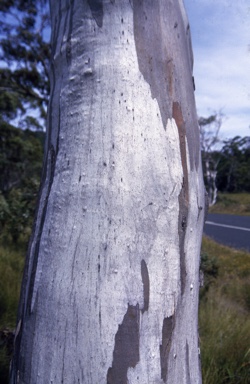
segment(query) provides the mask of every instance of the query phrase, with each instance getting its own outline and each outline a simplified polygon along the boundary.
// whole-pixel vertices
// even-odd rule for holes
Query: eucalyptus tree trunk
[[[201,383],[197,322],[199,283],[199,256],[204,214],[204,193],[199,146],[199,134],[194,97],[192,73],[192,54],[188,24],[182,0],[60,0],[51,0],[52,28],[51,96],[48,118],[47,145],[43,179],[37,217],[29,249],[21,295],[11,376],[11,384],[64,384],[88,383],[94,384]]]
[[[219,161],[217,159],[217,161],[211,158],[213,157],[208,155],[210,154],[205,154],[204,169],[207,186],[208,199],[208,203],[209,207],[213,206],[216,203],[218,191],[216,183],[217,177],[217,170]]]

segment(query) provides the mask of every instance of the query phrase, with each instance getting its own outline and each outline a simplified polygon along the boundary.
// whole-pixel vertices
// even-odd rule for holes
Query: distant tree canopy
[[[50,46],[48,42],[50,36],[48,0],[2,0],[0,4],[0,227],[1,233],[7,236],[11,236],[12,240],[17,241],[20,234],[28,233],[33,219],[41,172],[46,112],[49,94],[49,66]]]
[[[220,160],[218,165],[217,184],[219,191],[224,192],[250,192],[250,136],[243,137],[237,136],[223,142],[224,144],[220,152]],[[218,157],[218,154],[214,154],[214,155]]]
[[[199,118],[201,144],[203,165],[204,179],[207,191],[209,195],[210,205],[216,202],[217,189],[220,192],[250,192],[250,136],[242,137],[238,136],[224,141],[221,141],[219,131],[223,121],[223,115],[220,111],[206,118],[202,117]]]
[[[202,157],[204,180],[205,184],[208,195],[208,201],[210,207],[216,203],[217,195],[218,190],[216,181],[217,177],[219,158],[216,154],[216,147],[220,140],[219,133],[223,118],[222,112],[218,112],[206,118],[201,117],[199,118],[200,134],[200,141],[201,145]]]
[[[35,132],[27,129],[23,130],[16,128],[3,121],[1,125],[0,146],[0,231],[6,235],[11,237],[13,241],[17,241],[21,234],[29,235],[34,215],[36,201],[40,180],[43,152],[44,132]]]
[[[43,129],[46,116],[46,110],[49,94],[49,64],[50,46],[48,42],[49,36],[49,13],[47,0],[1,0],[0,7],[0,98],[0,125],[3,121],[9,122],[23,129]]]

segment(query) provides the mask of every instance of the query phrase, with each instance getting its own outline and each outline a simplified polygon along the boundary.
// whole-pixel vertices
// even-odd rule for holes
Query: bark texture
[[[21,295],[10,384],[77,384],[114,384],[201,383],[197,322],[199,283],[199,256],[204,214],[204,195],[199,144],[199,134],[194,97],[192,73],[192,53],[189,28],[182,0],[51,0],[52,34],[51,89],[45,164],[39,207],[28,254]]]

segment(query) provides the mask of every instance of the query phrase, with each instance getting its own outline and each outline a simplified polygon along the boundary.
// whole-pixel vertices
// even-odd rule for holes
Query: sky
[[[194,56],[194,72],[196,91],[195,91],[197,111],[199,116],[207,117],[215,112],[222,111],[224,117],[220,132],[221,139],[225,140],[233,137],[237,135],[242,136],[250,136],[250,16],[250,0],[184,0],[185,6],[188,16],[191,29],[192,41]]]

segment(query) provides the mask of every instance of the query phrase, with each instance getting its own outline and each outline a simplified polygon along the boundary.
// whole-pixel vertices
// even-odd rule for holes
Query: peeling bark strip
[[[147,83],[150,85],[152,98],[156,98],[159,106],[164,127],[166,127],[168,118],[171,114],[169,107],[171,103],[168,102],[168,96],[170,93],[166,80],[168,68],[168,63],[169,59],[165,49],[165,45],[161,35],[161,30],[159,26],[161,23],[159,4],[159,2],[144,0],[133,0],[134,32],[139,68]]]
[[[168,361],[171,344],[171,340],[174,324],[174,320],[173,316],[171,316],[167,318],[164,318],[163,322],[162,333],[162,343],[160,346],[160,352],[161,372],[161,377],[165,383],[167,379]]]
[[[42,215],[39,229],[38,234],[36,240],[34,253],[30,275],[30,280],[28,281],[27,288],[28,286],[27,295],[27,302],[25,308],[25,312],[24,316],[29,310],[29,315],[31,312],[31,306],[35,280],[38,260],[38,258],[40,247],[40,243],[46,215],[48,202],[49,197],[54,176],[56,157],[55,151],[53,145],[50,146],[49,157],[50,155],[49,162],[49,177],[48,190],[46,195],[45,202]]]
[[[150,284],[148,270],[146,262],[143,259],[141,262],[141,273],[143,285],[144,301],[144,306],[141,312],[142,312],[142,314],[146,311],[148,311],[149,306],[149,302]]]
[[[184,247],[185,241],[186,230],[188,215],[189,197],[188,174],[187,164],[186,141],[186,132],[185,125],[180,104],[177,102],[173,103],[172,115],[176,122],[178,128],[180,147],[181,159],[183,171],[183,183],[182,188],[178,197],[179,203],[179,207],[178,230],[179,236],[180,258],[180,268],[181,286],[181,290],[182,296],[185,290],[186,276],[186,264]]]
[[[186,130],[181,107],[179,103],[177,102],[173,102],[172,111],[172,115],[175,120],[178,129],[180,146],[181,159],[183,171],[184,178],[183,183],[184,187],[185,199],[187,204],[187,206],[189,201],[188,188],[188,174],[187,163],[186,142]]]
[[[95,20],[97,25],[101,28],[103,24],[103,1],[101,0],[87,0],[88,3],[91,10],[92,15]]]
[[[128,305],[128,308],[122,323],[119,327],[115,337],[115,345],[113,353],[113,360],[112,367],[108,369],[107,378],[107,384],[127,384],[127,371],[130,366],[134,368],[139,361],[139,320],[140,314],[139,307],[138,303],[136,306]]]

